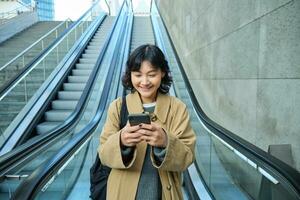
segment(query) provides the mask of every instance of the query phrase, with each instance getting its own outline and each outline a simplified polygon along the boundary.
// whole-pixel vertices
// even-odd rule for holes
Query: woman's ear
[[[162,77],[163,79],[166,73],[164,72],[162,72]]]

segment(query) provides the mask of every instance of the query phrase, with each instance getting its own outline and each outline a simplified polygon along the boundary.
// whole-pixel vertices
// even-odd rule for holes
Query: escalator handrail
[[[264,151],[263,150],[247,141],[221,126],[209,118],[205,113],[201,107],[194,93],[183,66],[177,53],[174,45],[169,34],[168,30],[162,17],[160,18],[165,29],[169,40],[171,44],[174,54],[182,75],[188,92],[195,110],[198,116],[203,122],[212,132],[223,140],[231,145],[240,152],[245,155],[251,160],[255,160],[259,166],[279,178],[281,183],[285,183],[282,185],[291,192],[295,192],[293,194],[296,198],[300,198],[300,173],[295,169],[291,167],[282,161]],[[196,167],[199,169],[197,163],[195,162]],[[157,9],[160,16],[161,16],[159,9]]]
[[[29,72],[34,68],[36,63],[40,62],[40,60],[44,58],[44,56],[48,54],[50,50],[59,44],[67,35],[69,33],[79,25],[86,16],[88,16],[89,12],[95,7],[96,7],[100,0],[99,0],[90,7],[78,20],[61,33],[59,37],[54,40],[54,41],[32,60],[21,70],[2,86],[0,88],[0,101],[17,85],[20,81],[24,79]],[[7,66],[12,63],[14,61],[11,61],[11,62],[7,64]],[[6,66],[5,66],[0,69],[0,71],[6,67]]]
[[[188,169],[183,172],[183,176],[184,188],[186,188],[187,192],[188,198],[192,200],[199,200],[201,196],[199,195],[203,195],[204,191],[203,193],[202,191],[198,193],[199,189],[197,187],[197,190],[194,184],[189,173],[191,166]],[[164,53],[167,61],[168,59],[169,61],[169,56],[167,53],[167,51],[163,41],[162,40],[162,34],[159,28],[159,26],[153,16],[153,13],[151,16],[151,20],[152,28],[154,32],[155,42],[156,45],[161,48],[161,49]],[[171,87],[169,93],[169,94],[174,96],[178,96],[177,92],[174,87]],[[155,5],[151,2],[150,6],[152,12],[152,6]]]
[[[74,138],[67,143],[59,152],[39,167],[26,179],[19,186],[15,192],[12,199],[33,199],[39,191],[50,179],[62,169],[69,160],[71,158],[80,150],[82,146],[88,142],[103,116],[106,106],[113,78],[114,72],[118,67],[122,69],[124,62],[122,62],[122,66],[119,66],[118,60],[125,60],[129,53],[129,51],[125,52],[121,46],[122,42],[121,41],[123,35],[125,39],[131,34],[131,30],[130,32],[124,34],[120,33],[118,39],[115,49],[118,49],[114,53],[112,60],[113,63],[110,66],[109,73],[106,79],[96,113],[92,120],[82,129],[76,134]],[[129,49],[130,43],[128,43],[125,49]],[[128,15],[125,21],[125,25]],[[122,56],[119,55],[122,54]]]
[[[67,119],[64,123],[52,130],[45,134],[36,137],[21,145],[9,152],[5,154],[0,157],[0,180],[4,178],[5,174],[10,170],[20,165],[24,162],[24,157],[30,157],[44,145],[54,141],[60,136],[63,136],[63,132],[65,135],[67,131],[74,126],[72,123],[77,122],[83,110],[80,110],[81,113],[75,113],[79,111],[77,110],[75,111]],[[98,24],[93,25],[95,26],[94,31],[90,35],[87,41],[80,48],[79,52],[74,52],[78,54],[75,60],[76,60],[84,50],[92,36],[100,25],[103,20],[103,16],[100,15],[98,19]],[[77,105],[81,104],[86,103],[87,96],[82,95],[79,100]],[[24,132],[29,132],[33,129],[32,125],[31,128],[24,130]],[[101,62],[103,58],[103,55],[99,57],[98,61]],[[72,62],[70,66],[75,65],[75,61]],[[52,92],[55,93],[56,89],[54,88]],[[106,50],[102,49],[102,54]],[[49,94],[49,99],[53,95]],[[42,114],[41,112],[37,115]],[[55,86],[58,87],[60,86]],[[87,95],[89,94],[84,94]]]

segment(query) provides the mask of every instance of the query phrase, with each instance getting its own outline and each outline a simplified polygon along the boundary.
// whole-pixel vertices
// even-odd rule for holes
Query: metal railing
[[[16,8],[9,11],[0,13],[0,25],[5,23],[10,19],[19,15],[25,12],[32,12],[34,11],[34,7],[30,4],[24,4]]]
[[[1,79],[1,84],[0,86],[4,84],[5,82],[9,80],[22,69],[37,55],[42,51],[47,48],[49,44],[60,36],[64,31],[64,30],[68,28],[70,23],[72,23],[71,19],[67,19],[52,29],[47,33],[32,44],[8,62],[2,66],[0,67]],[[5,56],[5,52],[2,56],[3,59]]]

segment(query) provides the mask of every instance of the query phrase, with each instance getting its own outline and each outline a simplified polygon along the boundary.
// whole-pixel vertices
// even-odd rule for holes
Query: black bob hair
[[[164,94],[168,93],[171,85],[173,81],[171,75],[169,67],[167,62],[163,53],[157,46],[149,44],[145,44],[138,47],[132,52],[128,59],[126,63],[126,69],[125,73],[122,78],[122,84],[125,89],[131,90],[131,92],[135,91],[131,81],[131,72],[134,71],[139,71],[140,68],[143,61],[147,61],[151,63],[156,69],[161,69],[161,71],[165,73],[165,76],[163,77],[159,88],[158,91]]]

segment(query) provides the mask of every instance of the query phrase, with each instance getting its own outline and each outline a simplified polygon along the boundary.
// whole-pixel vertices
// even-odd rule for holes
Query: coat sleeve
[[[188,112],[185,104],[181,103],[176,107],[174,115],[169,116],[173,118],[170,127],[166,130],[168,138],[168,143],[166,149],[166,153],[164,159],[158,166],[153,157],[153,154],[151,155],[153,164],[156,167],[162,170],[171,171],[183,171],[193,162],[195,157],[194,152],[196,137],[194,132],[190,124],[190,120]]]
[[[106,121],[102,129],[102,131],[100,137],[100,145],[98,149],[99,156],[102,163],[107,166],[113,168],[123,169],[131,167],[136,156],[136,151],[134,151],[133,158],[131,162],[129,162],[126,166],[123,162],[122,155],[120,143],[120,130],[119,126],[120,114],[119,116],[120,110],[121,101],[122,100],[118,99],[111,103],[108,110],[107,115]]]

